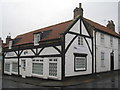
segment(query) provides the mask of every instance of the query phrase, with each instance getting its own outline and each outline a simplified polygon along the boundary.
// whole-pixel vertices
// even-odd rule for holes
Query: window
[[[5,71],[10,72],[10,63],[5,63]]]
[[[75,56],[75,63],[74,61],[75,66],[73,67],[75,67],[75,71],[84,70],[86,70],[87,65],[86,60],[87,62],[87,56],[86,58],[87,54],[74,54]]]
[[[103,46],[104,42],[104,35],[105,34],[101,33],[101,43]]]
[[[40,37],[40,33],[36,34],[34,34],[34,45],[39,45]]]
[[[57,63],[49,63],[49,75],[52,76],[57,76]]]
[[[57,67],[58,63],[57,65],[57,59],[55,58],[51,58],[53,59],[49,59],[49,76],[52,76],[56,77],[57,75],[57,73],[58,69],[57,71],[58,65]]]
[[[32,73],[35,74],[43,75],[43,63],[33,63],[32,66]]]
[[[113,37],[110,37],[110,46],[113,47]]]
[[[14,62],[12,64],[12,71],[14,72],[18,72],[18,63]]]
[[[80,37],[79,35],[78,40],[78,45],[83,45],[83,37]]]
[[[105,53],[103,52],[101,52],[101,67],[104,67],[104,65]]]

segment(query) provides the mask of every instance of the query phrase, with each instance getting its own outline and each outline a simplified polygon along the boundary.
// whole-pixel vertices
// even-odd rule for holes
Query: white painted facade
[[[44,58],[38,57],[34,57],[36,58],[20,58],[19,68],[20,72],[20,74],[23,78],[30,77],[36,77],[45,79],[49,79],[47,78],[52,79],[61,80],[61,57],[48,57]],[[16,63],[18,66],[18,58],[13,58],[9,59],[5,59],[4,69],[5,67],[4,72],[6,74],[10,74],[8,75],[17,74],[15,75],[19,74],[17,72],[13,72],[12,67],[13,69],[13,63]],[[50,55],[59,54],[58,51],[57,52],[54,48],[50,47],[46,47],[48,48],[44,48],[42,52],[41,51],[40,55]],[[21,49],[20,53],[22,51],[21,56],[34,56],[34,54],[31,50],[27,49],[29,50],[23,50],[23,52]],[[7,52],[6,54],[6,58],[11,57],[17,57],[16,53],[14,52]],[[43,68],[42,69],[42,74],[39,74],[41,73],[35,71],[34,73],[33,68],[39,71],[39,68],[35,67],[33,67],[33,64],[36,65],[40,66],[41,64]],[[52,71],[51,71],[50,70],[49,67],[50,69],[50,65],[52,69],[53,70],[53,68],[56,68],[56,72]],[[57,46],[57,48],[61,49],[61,46]],[[52,66],[51,65],[51,64],[54,65],[56,65],[56,67]],[[17,67],[16,66],[16,71],[18,71]],[[39,47],[38,51],[41,50]],[[52,73],[50,75],[50,71]],[[56,74],[55,76],[54,74],[55,72]],[[35,49],[34,50],[35,52]],[[53,73],[53,76],[52,74]]]
[[[96,67],[96,72],[103,72],[110,71],[111,63],[111,58],[110,54],[113,50],[114,56],[114,70],[117,70],[118,68],[118,38],[114,37],[110,35],[104,34],[104,35],[105,42],[103,43],[101,43],[101,38],[100,34],[102,34],[100,32],[96,32],[96,39],[97,43],[96,44],[96,57],[97,55],[96,59],[96,63],[97,69]],[[101,52],[104,52],[105,53],[104,66],[101,66]],[[113,45],[111,48],[110,41],[110,37],[113,37]]]
[[[102,72],[111,71],[111,67],[113,66],[113,70],[115,70],[119,69],[119,65],[118,64],[120,61],[120,43],[118,42],[118,38],[111,35],[106,34],[102,32],[97,31],[93,30],[93,36],[92,38],[90,34],[89,34],[87,29],[81,18],[79,18],[69,30],[65,35],[65,43],[64,41],[65,47],[65,56],[63,60],[62,54],[62,45],[56,46],[57,49],[54,48],[54,46],[47,47],[34,49],[30,49],[20,50],[21,54],[19,60],[20,61],[19,66],[20,74],[23,78],[30,77],[36,77],[46,79],[53,79],[60,80],[62,79],[62,75],[64,72],[62,72],[63,63],[62,63],[64,59],[65,61],[65,69],[64,67],[65,72],[65,77],[76,76]],[[4,73],[11,75],[14,74],[18,75],[17,71],[18,69],[13,67],[18,66],[18,60],[17,56],[18,52],[16,50],[16,54],[15,52],[7,52],[5,56],[4,71]],[[104,43],[101,43],[101,33],[104,35]],[[80,40],[83,40],[81,46],[79,43],[78,37],[83,38]],[[77,62],[82,66],[78,67],[76,63]],[[111,36],[113,43],[111,47]],[[39,51],[39,56],[35,55],[36,52],[38,54]],[[111,63],[111,59],[113,59],[113,63]],[[62,56],[56,56],[54,55],[60,55]],[[95,37],[95,31],[96,33],[96,38]],[[111,52],[112,54],[114,56],[111,56]],[[92,43],[92,39],[93,37],[93,42]],[[95,45],[95,40],[96,40],[96,44]],[[58,51],[61,51],[61,54],[60,52]],[[96,58],[95,56],[96,53]],[[103,58],[104,60],[101,59]],[[93,62],[94,59],[94,64]]]

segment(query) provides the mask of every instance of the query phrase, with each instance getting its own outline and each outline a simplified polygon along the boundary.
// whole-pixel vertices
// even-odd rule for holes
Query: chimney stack
[[[6,43],[7,44],[9,44],[9,40],[10,42],[12,40],[10,34],[10,32],[8,36],[7,34]]]
[[[111,20],[109,21],[108,22],[107,27],[112,30],[115,31],[115,25],[113,21]]]
[[[78,16],[82,16],[83,18],[83,12],[82,5],[83,4],[79,3],[79,9],[77,6],[74,10],[74,19]]]

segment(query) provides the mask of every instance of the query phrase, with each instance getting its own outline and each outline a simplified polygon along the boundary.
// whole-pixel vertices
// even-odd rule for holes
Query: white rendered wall
[[[42,52],[41,51],[40,55],[49,55],[60,54],[55,48],[51,47],[47,47],[45,48],[44,48]],[[57,46],[58,49],[61,50],[61,46]]]
[[[110,35],[104,34],[105,41],[103,45],[101,45],[101,40],[100,42],[101,39],[100,32],[96,32],[96,43],[97,41],[96,46],[96,65],[97,67],[96,68],[97,72],[101,72],[110,71],[110,67],[111,63],[110,54],[112,51],[113,49],[114,51],[114,70],[118,69],[118,39],[114,37],[113,38],[113,47],[110,46]],[[105,53],[105,57],[104,64],[106,66],[102,67],[101,66],[101,52],[104,52]]]
[[[28,49],[25,50],[24,49],[21,55],[22,56],[33,56],[34,54],[32,51],[32,50]],[[35,49],[33,49],[35,51],[36,53]],[[20,50],[20,52],[21,52],[21,51]]]
[[[69,31],[71,31],[75,33],[80,33],[80,18],[75,24]]]
[[[17,57],[16,53],[14,52],[7,52],[5,57]]]

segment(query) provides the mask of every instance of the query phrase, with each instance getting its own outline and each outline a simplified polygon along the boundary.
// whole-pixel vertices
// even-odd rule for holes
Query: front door
[[[26,76],[26,61],[27,60],[23,59],[21,61],[21,74],[24,79]]]
[[[114,70],[114,53],[111,53],[110,57],[111,59],[111,69],[110,67],[111,71]]]

